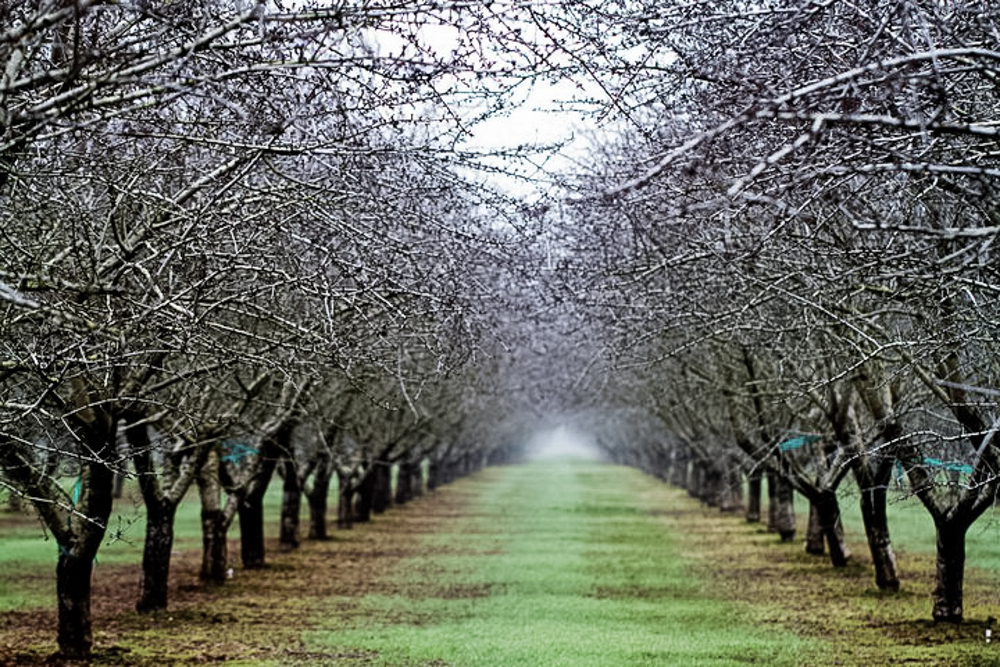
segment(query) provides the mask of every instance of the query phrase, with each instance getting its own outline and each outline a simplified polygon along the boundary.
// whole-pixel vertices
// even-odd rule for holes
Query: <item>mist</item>
[[[604,458],[603,454],[590,437],[584,434],[579,433],[566,426],[562,425],[552,429],[539,432],[533,436],[529,442],[527,450],[527,458],[532,460],[547,459],[573,459],[600,460]]]

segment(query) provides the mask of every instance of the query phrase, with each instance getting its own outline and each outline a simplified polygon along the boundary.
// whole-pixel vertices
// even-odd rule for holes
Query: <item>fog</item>
[[[566,426],[560,426],[553,429],[540,432],[533,436],[529,442],[527,453],[528,458],[532,460],[561,458],[598,460],[604,458],[601,451],[587,435],[578,433]]]

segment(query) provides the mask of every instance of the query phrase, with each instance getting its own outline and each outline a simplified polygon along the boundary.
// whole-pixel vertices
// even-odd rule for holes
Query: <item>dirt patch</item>
[[[707,595],[739,602],[751,622],[764,626],[773,626],[825,642],[822,654],[810,655],[805,665],[878,665],[901,664],[940,665],[1000,665],[1000,645],[985,643],[985,629],[994,622],[991,615],[1000,616],[997,605],[998,575],[968,568],[965,588],[966,620],[963,624],[937,623],[930,620],[935,568],[935,554],[897,552],[903,587],[896,593],[879,591],[875,586],[872,565],[865,543],[853,544],[850,565],[835,569],[826,557],[806,554],[802,539],[782,544],[776,534],[767,533],[759,524],[747,524],[741,517],[722,515],[717,510],[680,501],[671,511],[657,513],[664,525],[678,536]]]
[[[595,586],[591,594],[593,598],[599,599],[622,600],[668,600],[676,596],[676,591],[668,587],[653,587],[634,585],[628,586]]]
[[[328,628],[332,621],[346,627],[360,623],[361,598],[370,594],[392,595],[400,591],[386,574],[403,559],[427,553],[421,538],[435,532],[440,524],[460,514],[461,494],[437,494],[393,510],[351,530],[336,532],[330,541],[308,541],[291,553],[279,553],[277,541],[267,543],[269,565],[261,570],[248,571],[237,568],[232,579],[219,588],[199,581],[200,552],[178,552],[172,562],[169,610],[143,615],[132,610],[139,592],[140,570],[138,564],[127,566],[100,565],[94,575],[93,610],[95,641],[94,664],[140,667],[219,663],[235,660],[264,660],[287,664],[369,665],[376,656],[348,651],[317,654],[302,643],[302,632],[316,626],[317,614],[322,614]],[[23,610],[0,614],[0,665],[57,666],[62,663],[55,658],[56,611],[54,601],[52,610]],[[489,593],[479,587],[427,580],[407,589],[407,595],[449,598],[478,597]],[[236,541],[230,543],[230,554],[239,554]]]

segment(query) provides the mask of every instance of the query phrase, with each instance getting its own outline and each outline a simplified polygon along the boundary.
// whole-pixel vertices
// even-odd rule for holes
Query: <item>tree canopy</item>
[[[682,466],[730,490],[764,473],[791,486],[816,506],[831,551],[837,544],[836,488],[849,476],[870,496],[898,471],[930,513],[945,544],[962,544],[965,531],[993,502],[998,480],[998,325],[992,306],[1000,287],[997,125],[1000,27],[989,3],[916,0],[873,6],[811,1],[680,3],[558,1],[539,3],[306,3],[223,0],[171,3],[39,0],[0,3],[0,412],[0,486],[31,501],[58,542],[67,579],[88,567],[106,531],[113,475],[138,475],[165,513],[208,468],[243,512],[281,460],[283,478],[339,475],[343,494],[378,484],[380,466],[428,466],[452,475],[523,454],[532,432],[564,424],[589,433],[608,456],[664,476]],[[943,547],[933,616],[961,621],[962,549]],[[881,587],[899,587],[874,499],[868,533]],[[539,95],[549,95],[532,141],[492,137]],[[61,627],[64,651],[89,651],[89,626]]]

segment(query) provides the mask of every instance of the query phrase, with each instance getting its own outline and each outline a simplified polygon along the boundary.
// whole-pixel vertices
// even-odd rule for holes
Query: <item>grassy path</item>
[[[665,529],[657,515],[671,490],[633,470],[582,462],[542,462],[523,466],[490,469],[441,493],[465,495],[462,512],[438,526],[438,532],[425,538],[421,555],[404,560],[394,572],[395,593],[368,596],[350,629],[341,620],[307,634],[307,643],[319,651],[335,646],[366,656],[365,664],[406,665],[690,665],[801,664],[809,645],[790,633],[756,627],[734,605],[709,596],[700,581],[693,577],[679,542]]]

